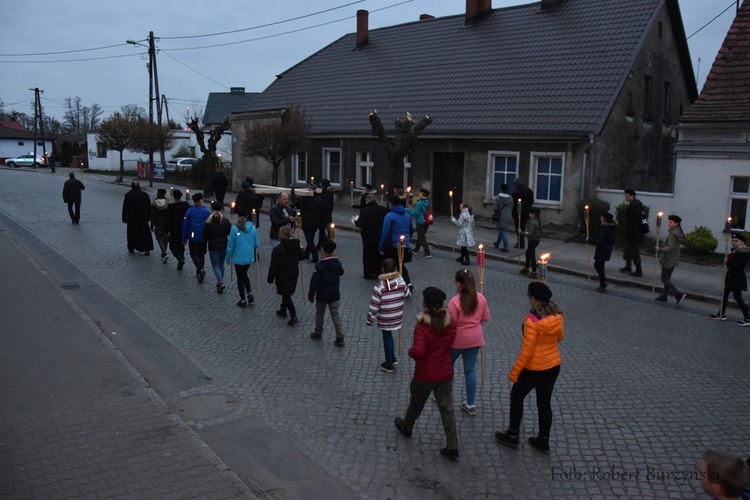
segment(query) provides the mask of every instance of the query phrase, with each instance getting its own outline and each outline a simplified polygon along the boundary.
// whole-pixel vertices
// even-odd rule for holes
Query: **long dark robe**
[[[149,225],[151,213],[151,202],[149,196],[138,187],[133,187],[124,197],[122,213],[122,221],[127,224],[127,244],[129,252],[135,250],[144,252],[153,250],[153,241]]]

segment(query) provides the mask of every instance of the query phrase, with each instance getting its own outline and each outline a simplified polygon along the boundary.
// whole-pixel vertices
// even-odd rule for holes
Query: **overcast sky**
[[[274,80],[275,76],[344,35],[356,31],[356,10],[370,10],[369,23],[370,29],[418,20],[420,14],[427,13],[438,17],[464,13],[466,0],[278,0],[274,1],[224,0],[218,2],[174,0],[2,0],[3,23],[0,32],[0,98],[4,101],[6,111],[16,110],[32,114],[33,86],[44,90],[42,105],[45,113],[62,119],[64,98],[80,96],[84,105],[100,104],[105,118],[125,104],[148,105],[148,78],[145,49],[125,43],[129,38],[145,44],[150,30],[158,39],[157,66],[161,93],[169,98],[171,118],[183,123],[186,108],[203,110],[209,92],[229,92],[229,87],[242,86],[249,92],[261,92]],[[694,69],[701,87],[735,14],[735,0],[679,0]],[[531,3],[523,0],[492,0],[493,8]],[[80,52],[49,54],[82,49],[99,49]],[[212,35],[241,29],[232,34]]]

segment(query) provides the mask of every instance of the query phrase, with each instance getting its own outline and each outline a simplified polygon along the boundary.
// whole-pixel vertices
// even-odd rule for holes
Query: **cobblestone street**
[[[510,384],[507,375],[521,345],[521,322],[529,307],[525,293],[529,282],[512,263],[488,261],[484,290],[493,317],[485,326],[485,378],[478,391],[476,417],[462,413],[463,367],[457,363],[454,394],[461,458],[455,463],[438,454],[445,441],[436,405],[429,401],[409,440],[399,435],[393,425],[394,416],[404,416],[413,364],[406,354],[424,286],[437,286],[452,296],[456,254],[437,249],[430,261],[417,256],[409,266],[416,297],[408,301],[400,363],[390,375],[377,368],[383,357],[380,331],[364,324],[373,282],[362,279],[359,234],[337,230],[338,255],[343,265],[341,312],[347,346],[335,348],[332,321],[327,317],[322,343],[310,340],[315,310],[298,288],[295,298],[300,324],[292,327],[274,314],[281,300],[266,278],[270,253],[267,214],[261,220],[260,294],[255,264],[249,269],[256,303],[246,309],[237,308],[236,279],[218,296],[207,256],[206,282],[198,285],[190,259],[180,273],[173,258],[163,265],[156,249],[150,257],[128,254],[120,211],[126,188],[86,174],[80,225],[71,225],[60,194],[67,173],[0,171],[0,230],[27,250],[56,281],[96,284],[117,308],[92,302],[88,285],[66,291],[149,382],[153,378],[156,392],[260,498],[356,497],[367,498],[694,498],[702,494],[697,476],[701,452],[710,447],[746,454],[750,453],[750,400],[746,397],[750,358],[750,330],[704,318],[716,306],[691,302],[678,309],[653,306],[650,292],[632,289],[618,295],[593,294],[584,279],[551,273],[548,283],[566,316],[565,340],[561,345],[562,367],[553,398],[552,454],[546,457],[523,445],[517,451],[496,445],[492,435],[507,423]],[[151,359],[164,347],[193,364],[198,377],[184,371],[177,382]],[[536,399],[528,397],[521,434],[524,439],[536,433]],[[156,332],[140,330],[140,335],[112,334],[126,317],[137,318]],[[304,263],[304,279],[307,286],[314,264]],[[42,242],[32,244],[28,232]],[[146,189],[153,200],[155,189]]]

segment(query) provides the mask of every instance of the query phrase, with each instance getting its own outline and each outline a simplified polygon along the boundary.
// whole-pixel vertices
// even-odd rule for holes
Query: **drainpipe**
[[[582,175],[581,179],[580,200],[582,203],[585,199],[586,184],[586,180],[588,161],[589,153],[593,147],[595,140],[595,136],[593,133],[589,133],[588,138],[589,138],[589,142],[584,151],[582,163]]]

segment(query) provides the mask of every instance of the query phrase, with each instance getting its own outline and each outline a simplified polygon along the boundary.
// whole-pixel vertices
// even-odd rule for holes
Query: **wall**
[[[17,156],[22,154],[33,153],[34,149],[34,139],[0,139],[0,159],[3,159]],[[48,156],[52,154],[52,141],[45,138],[46,149]],[[42,156],[41,138],[39,138],[37,142],[41,144],[37,146],[37,155]],[[17,145],[20,141],[24,144],[21,146]]]

